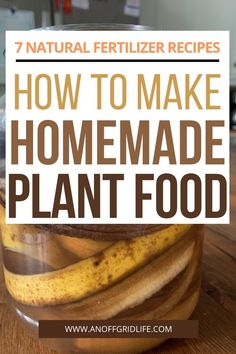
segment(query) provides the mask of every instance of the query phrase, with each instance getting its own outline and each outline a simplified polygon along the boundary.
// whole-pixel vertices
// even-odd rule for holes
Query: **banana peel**
[[[10,294],[15,300],[27,305],[40,306],[63,304],[79,300],[111,285],[133,272],[171,246],[188,232],[192,225],[176,224],[149,235],[137,237],[131,240],[118,241],[99,255],[86,259],[59,270],[42,274],[30,275],[24,275],[14,274],[4,267],[4,271],[6,286]]]
[[[43,307],[34,307],[17,303],[12,298],[13,306],[17,307],[21,312],[37,321],[42,320],[98,320],[111,318],[116,319],[128,319],[133,320],[158,318],[166,313],[176,305],[184,296],[193,282],[194,277],[198,262],[195,256],[196,239],[185,237],[175,245],[133,274],[110,287],[81,301],[63,305]],[[157,291],[154,296],[153,291]],[[184,271],[181,270],[185,267]]]
[[[191,262],[195,246],[195,238],[187,235],[172,247],[136,272],[123,280],[105,290],[76,303],[60,306],[60,311],[59,317],[62,313],[70,319],[89,320],[103,320],[114,317],[121,312],[129,308],[135,308],[139,305],[144,303],[148,299],[163,288],[180,274]],[[178,301],[183,295],[191,281],[193,274],[193,270],[191,266],[191,270],[187,272],[187,279],[183,278],[182,282],[184,286],[180,287],[180,296],[178,296],[178,289],[175,289],[176,296]],[[137,318],[142,320],[142,316],[139,311]],[[58,310],[56,307],[55,316]],[[121,315],[120,318],[127,318]],[[151,317],[150,312],[148,317]],[[50,314],[53,310],[53,307]]]
[[[129,277],[108,288],[81,301],[63,305],[43,307],[34,307],[17,303],[11,299],[13,303],[21,312],[37,321],[42,320],[98,320],[111,318],[116,319],[143,320],[155,319],[165,314],[175,306],[185,295],[193,281],[198,264],[198,261],[195,256],[195,244],[193,249],[192,245],[193,239],[189,244],[188,240],[183,245],[184,237],[182,240]],[[152,295],[155,290],[157,290],[154,296]],[[180,271],[187,265],[184,271]]]

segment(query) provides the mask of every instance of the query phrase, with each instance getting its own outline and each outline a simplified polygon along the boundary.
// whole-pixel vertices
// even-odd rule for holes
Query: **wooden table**
[[[200,328],[200,338],[187,340],[171,340],[161,346],[156,350],[149,351],[149,354],[159,353],[174,354],[190,354],[194,353],[209,354],[221,353],[224,354],[231,354],[236,353],[236,249],[236,135],[231,138],[231,221],[230,225],[213,225],[206,227],[206,232],[203,262],[203,274],[202,291],[199,303],[192,317],[199,320]],[[0,289],[0,353],[9,354],[29,354],[29,352],[35,354],[56,354],[56,352],[45,348],[37,341],[29,337],[26,332],[16,320],[14,316],[9,312],[4,295],[3,286]],[[2,278],[0,283],[4,284]]]

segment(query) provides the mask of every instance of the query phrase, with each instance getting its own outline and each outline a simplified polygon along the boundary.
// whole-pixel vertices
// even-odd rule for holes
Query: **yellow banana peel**
[[[191,225],[178,225],[171,226],[149,235],[137,237],[129,240],[118,241],[99,255],[88,258],[66,267],[62,269],[42,274],[30,275],[24,275],[14,274],[4,267],[4,272],[7,289],[14,299],[22,303],[32,305],[53,305],[66,303],[76,301],[107,287],[123,278],[138,269],[143,265],[158,255],[177,241],[190,229]]]

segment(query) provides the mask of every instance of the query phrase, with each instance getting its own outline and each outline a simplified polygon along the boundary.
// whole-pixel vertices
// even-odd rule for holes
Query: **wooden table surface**
[[[203,272],[202,291],[199,303],[192,317],[199,320],[200,330],[200,339],[178,340],[170,340],[155,350],[150,351],[149,354],[159,353],[174,354],[191,354],[195,353],[208,354],[222,353],[223,354],[231,354],[236,353],[236,177],[236,135],[231,138],[231,221],[230,225],[212,225],[206,227],[203,261]],[[29,337],[27,333],[16,320],[7,307],[3,286],[3,280],[1,277],[0,300],[0,354],[57,354],[55,351],[49,350],[37,341]]]

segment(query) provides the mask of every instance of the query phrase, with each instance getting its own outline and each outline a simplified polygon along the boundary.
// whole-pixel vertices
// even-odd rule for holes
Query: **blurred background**
[[[236,130],[236,23],[235,19],[236,9],[236,0],[123,0],[18,0],[0,0],[0,96],[4,92],[5,76],[4,37],[5,39],[5,30],[25,30],[40,27],[73,23],[119,23],[140,24],[154,27],[160,30],[230,30],[231,51],[230,60],[230,67],[231,71],[230,76],[230,125],[232,130]]]

